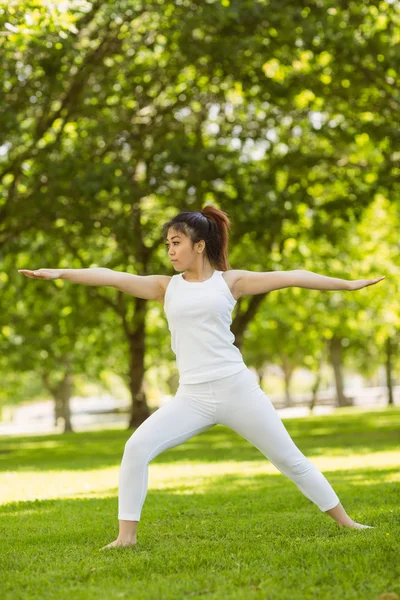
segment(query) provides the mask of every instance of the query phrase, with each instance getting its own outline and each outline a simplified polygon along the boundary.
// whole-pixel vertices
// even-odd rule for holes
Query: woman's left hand
[[[347,288],[351,291],[359,289],[366,287],[370,285],[373,285],[385,278],[385,276],[376,279],[370,280],[365,279],[359,280],[350,281],[349,284],[349,288]]]

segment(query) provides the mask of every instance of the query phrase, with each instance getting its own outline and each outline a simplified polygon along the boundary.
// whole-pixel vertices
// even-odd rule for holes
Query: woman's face
[[[168,252],[169,257],[171,261],[175,268],[181,269],[185,268],[182,265],[182,261],[186,262],[185,257],[188,258],[188,249],[190,251],[189,238],[182,233],[174,230],[170,229],[167,236],[167,240],[166,245]]]
[[[193,248],[189,237],[181,232],[170,229],[168,233],[166,245],[171,262],[177,270],[184,270],[194,262],[197,258],[201,256],[197,250],[198,244],[195,244]]]

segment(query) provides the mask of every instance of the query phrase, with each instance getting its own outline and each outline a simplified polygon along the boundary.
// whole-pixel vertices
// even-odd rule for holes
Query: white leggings
[[[260,387],[254,373],[247,368],[238,373],[209,382],[179,385],[176,395],[144,421],[126,442],[119,477],[119,494],[118,519],[139,521],[148,486],[148,463],[162,452],[183,443],[190,438],[218,424],[226,426],[237,432],[262,452],[274,465],[278,470],[291,479],[305,496],[319,507],[320,511],[327,511],[341,502],[325,477],[302,453],[293,442],[269,398]]]

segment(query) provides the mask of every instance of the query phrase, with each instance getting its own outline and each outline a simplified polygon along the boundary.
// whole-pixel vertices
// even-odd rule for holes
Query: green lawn
[[[291,481],[277,471],[261,453],[233,431],[219,425],[158,456],[149,466],[149,489],[138,528],[137,546],[100,552],[99,548],[115,539],[118,530],[117,511],[118,472],[124,445],[131,432],[119,429],[66,435],[12,436],[0,438],[0,526],[1,530],[0,593],[1,600],[96,599],[133,598],[143,600],[215,599],[223,600],[266,599],[289,600],[400,599],[400,560],[399,545],[400,523],[400,408],[374,410],[340,409],[334,415],[283,420],[295,443],[327,477],[351,517],[376,529],[352,530],[340,527],[305,497]]]

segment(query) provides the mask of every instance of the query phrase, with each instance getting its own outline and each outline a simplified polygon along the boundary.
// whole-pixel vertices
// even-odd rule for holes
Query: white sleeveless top
[[[239,349],[233,344],[235,337],[230,328],[232,321],[231,315],[236,301],[222,275],[223,271],[215,270],[212,276],[203,282],[190,282],[185,280],[181,273],[172,276],[166,290],[164,301],[164,307],[171,336],[171,347],[176,356],[177,367],[179,372],[179,383],[198,383],[210,381],[235,374],[247,368]]]

